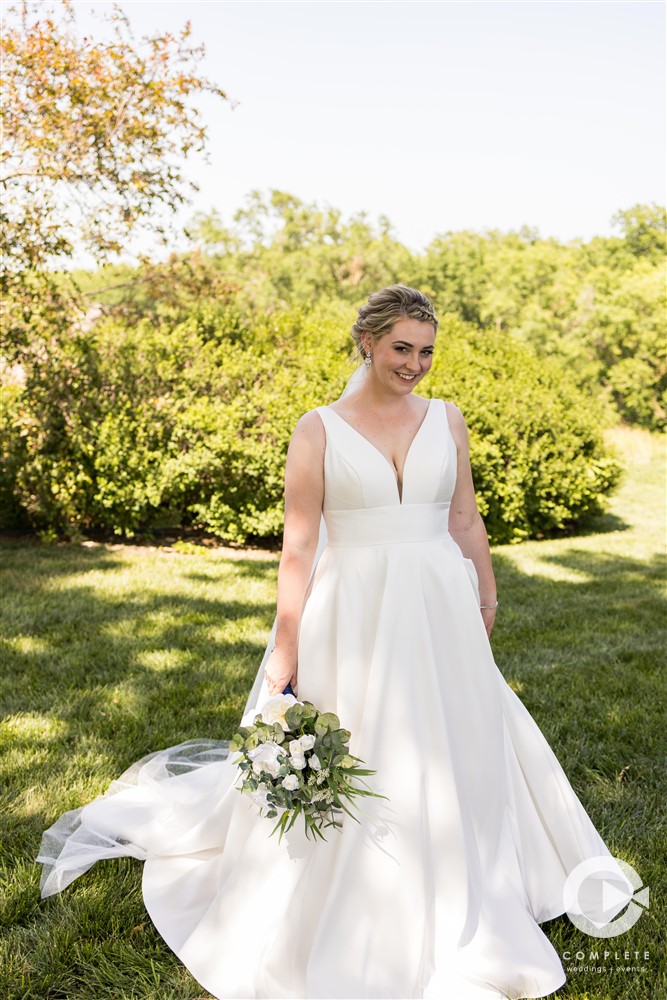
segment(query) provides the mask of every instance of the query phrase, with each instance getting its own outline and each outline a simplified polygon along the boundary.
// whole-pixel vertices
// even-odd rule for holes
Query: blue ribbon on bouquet
[[[292,688],[290,683],[288,682],[287,686],[285,688],[282,693],[283,694],[290,694],[295,696],[296,697],[294,690]]]

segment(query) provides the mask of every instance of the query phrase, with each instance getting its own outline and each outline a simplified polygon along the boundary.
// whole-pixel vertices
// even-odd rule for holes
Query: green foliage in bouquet
[[[387,797],[372,791],[362,777],[377,772],[360,766],[364,761],[349,753],[350,732],[340,727],[339,716],[330,712],[320,712],[309,701],[299,702],[290,694],[270,699],[251,725],[241,726],[230,741],[230,749],[241,753],[232,763],[238,764],[243,781],[238,789],[249,794],[269,819],[281,815],[270,835],[280,829],[279,840],[303,816],[305,833],[326,840],[321,828],[341,826],[341,810],[360,822],[345,804],[357,796]]]

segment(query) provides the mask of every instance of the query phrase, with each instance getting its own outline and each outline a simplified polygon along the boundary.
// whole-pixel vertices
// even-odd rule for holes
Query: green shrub
[[[11,380],[11,374],[6,384],[0,386],[0,529],[13,529],[26,526],[29,522],[25,511],[17,502],[17,480],[20,470],[26,459],[25,438],[21,424],[21,402],[22,388],[20,384]]]
[[[569,382],[567,375],[556,363],[539,357],[511,336],[464,325],[454,318],[445,318],[438,334],[437,352],[429,388],[430,394],[454,401],[463,412],[469,427],[471,462],[479,507],[493,542],[515,542],[563,528],[602,512],[608,495],[618,482],[621,467],[603,446],[600,423],[590,401]]]
[[[53,341],[39,365],[27,366],[24,389],[12,395],[13,432],[5,436],[6,492],[14,496],[14,507],[35,527],[73,535],[95,527],[123,534],[161,526],[198,525],[231,542],[281,534],[284,461],[289,438],[301,413],[338,397],[352,369],[349,331],[355,312],[346,304],[334,302],[308,312],[296,308],[255,319],[223,306],[205,305],[181,324],[140,322],[126,329],[116,321],[101,322],[90,332]],[[618,478],[618,465],[603,451],[597,421],[563,373],[511,338],[467,328],[456,319],[446,319],[438,339],[438,359],[424,391],[458,402],[470,426],[472,463],[481,507],[493,541],[506,542],[555,530],[601,510],[604,498]]]

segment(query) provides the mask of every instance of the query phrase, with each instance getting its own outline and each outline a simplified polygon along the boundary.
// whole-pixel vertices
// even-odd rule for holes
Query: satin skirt
[[[138,761],[103,797],[62,818],[44,837],[40,859],[44,864],[43,894],[58,891],[98,859],[126,854],[144,860],[143,893],[147,909],[161,936],[214,998],[426,998],[433,1000],[546,997],[566,981],[560,958],[539,925],[564,912],[563,891],[567,875],[583,860],[609,853],[537,725],[496,666],[481,618],[476,573],[436,517],[431,536],[390,543],[369,534],[369,522],[354,536],[333,532],[314,574],[300,624],[298,697],[336,714],[351,733],[350,750],[378,772],[368,780],[387,799],[364,798],[358,823],[345,814],[341,831],[328,830],[326,842],[308,840],[299,822],[282,839],[267,836],[274,825],[234,786],[239,777],[225,742],[193,741]],[[257,698],[259,706],[269,696],[264,682]]]

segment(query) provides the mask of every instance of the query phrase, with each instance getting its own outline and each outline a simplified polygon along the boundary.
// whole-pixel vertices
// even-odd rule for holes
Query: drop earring
[[[368,367],[370,367],[372,362],[372,356],[371,352],[367,352],[364,359],[364,364]]]

